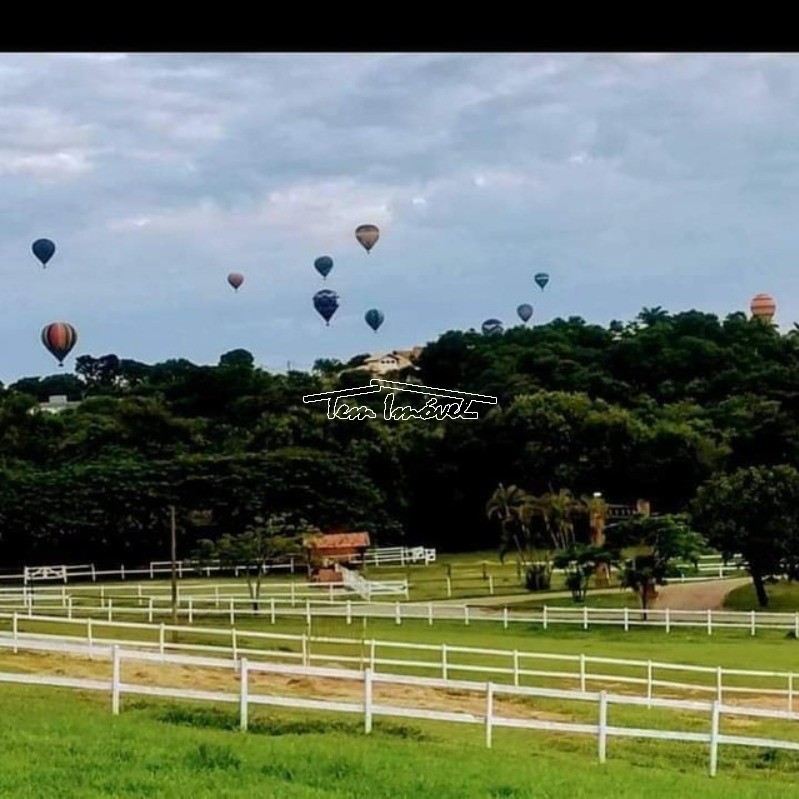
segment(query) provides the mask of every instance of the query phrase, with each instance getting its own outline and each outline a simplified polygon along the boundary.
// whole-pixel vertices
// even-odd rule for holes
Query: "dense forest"
[[[329,420],[322,406],[302,404],[303,395],[366,383],[362,355],[346,363],[318,360],[312,373],[271,374],[255,367],[247,350],[229,351],[216,366],[198,366],[180,358],[150,365],[112,355],[78,357],[74,373],[21,379],[0,393],[0,534],[4,567],[53,562],[142,563],[168,554],[168,506],[175,504],[181,524],[181,550],[187,554],[197,540],[239,530],[262,513],[297,513],[320,529],[368,529],[379,543],[418,542],[448,550],[496,547],[499,532],[486,516],[486,503],[499,483],[518,485],[533,493],[567,488],[577,495],[600,491],[610,503],[647,498],[657,513],[683,512],[709,477],[753,465],[799,465],[799,333],[780,334],[773,326],[738,313],[723,319],[697,311],[672,314],[659,308],[643,310],[633,322],[597,326],[572,317],[529,328],[518,326],[498,335],[451,331],[425,346],[412,378],[426,385],[496,395],[499,405],[481,411],[479,420]],[[83,402],[56,415],[37,410],[38,403],[58,393]]]

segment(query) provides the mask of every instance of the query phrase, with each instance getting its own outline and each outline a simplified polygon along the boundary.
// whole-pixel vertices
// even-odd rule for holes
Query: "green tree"
[[[274,514],[265,518],[259,517],[240,534],[224,534],[218,541],[200,539],[192,557],[201,565],[213,560],[218,560],[221,566],[227,568],[244,567],[253,610],[258,612],[263,576],[278,559],[301,551],[302,536],[319,532],[302,519],[292,520],[288,514]]]
[[[614,549],[618,554],[613,557],[623,562],[621,585],[630,588],[638,594],[645,620],[648,616],[649,600],[653,597],[657,585],[664,585],[675,561],[680,560],[696,563],[705,543],[701,535],[691,529],[685,516],[676,515],[646,517],[637,516],[614,527]],[[634,555],[625,559],[620,558],[622,548],[634,548]]]
[[[553,561],[553,567],[565,570],[567,588],[571,591],[574,602],[584,602],[590,585],[591,578],[595,576],[600,569],[609,569],[615,561],[615,555],[611,550],[593,545],[573,544],[568,548],[555,554]]]
[[[691,506],[691,516],[694,526],[704,533],[711,545],[723,553],[726,559],[740,553],[752,578],[759,606],[768,607],[768,597],[765,585],[766,578],[779,574],[796,562],[799,552],[799,471],[788,465],[756,466],[739,469],[731,474],[716,475],[700,487]]]

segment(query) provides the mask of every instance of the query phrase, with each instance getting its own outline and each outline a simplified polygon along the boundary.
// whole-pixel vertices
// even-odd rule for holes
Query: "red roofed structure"
[[[363,561],[364,554],[371,544],[369,534],[365,532],[337,532],[333,533],[310,536],[304,539],[303,544],[307,553],[310,578],[314,581],[323,582],[339,582],[341,578],[334,568],[336,564],[359,566]]]

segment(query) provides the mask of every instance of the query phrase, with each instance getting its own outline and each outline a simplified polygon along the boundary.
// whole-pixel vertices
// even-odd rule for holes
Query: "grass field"
[[[2,686],[4,721],[0,733],[0,796],[27,799],[116,797],[217,798],[254,796],[293,799],[401,799],[430,796],[446,799],[584,799],[607,796],[616,799],[662,799],[668,797],[759,799],[791,795],[799,775],[795,758],[768,751],[721,748],[718,777],[708,778],[705,745],[610,739],[606,764],[596,763],[596,742],[591,737],[497,730],[492,751],[486,750],[480,727],[377,720],[371,737],[364,735],[358,721],[309,713],[252,713],[250,733],[238,732],[233,712],[189,703],[127,702],[120,717],[110,717],[107,699],[60,690]]]
[[[737,588],[728,595],[725,601],[725,607],[732,610],[748,611],[753,610],[765,610],[779,612],[793,612],[799,610],[799,584],[784,581],[774,585],[767,585],[767,593],[769,597],[769,606],[765,609],[759,607],[752,584]]]

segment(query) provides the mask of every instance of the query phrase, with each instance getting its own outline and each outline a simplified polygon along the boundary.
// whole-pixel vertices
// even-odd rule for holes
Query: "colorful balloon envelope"
[[[378,227],[372,224],[364,224],[356,228],[355,234],[356,238],[366,250],[368,254],[378,240],[380,235]]]
[[[328,326],[330,320],[339,306],[338,295],[334,292],[330,290],[321,290],[314,295],[313,300],[313,304],[318,313],[322,316]]]
[[[762,319],[770,322],[774,317],[776,310],[776,303],[770,295],[763,293],[754,296],[751,301],[750,306],[750,310],[753,317]]]
[[[48,325],[42,330],[41,337],[42,342],[46,348],[59,362],[59,366],[63,366],[63,361],[68,355],[75,345],[77,341],[77,332],[73,326],[64,322],[55,322]]]
[[[365,315],[365,322],[376,332],[382,324],[384,320],[384,315],[379,309],[369,309]]]
[[[334,264],[333,259],[328,256],[321,256],[314,261],[314,266],[318,273],[322,275],[323,279],[325,279],[332,269]]]
[[[244,276],[240,273],[233,272],[228,275],[227,280],[230,285],[237,291],[244,281]]]
[[[529,304],[524,304],[518,305],[517,310],[517,314],[525,324],[532,318],[533,314],[533,307]]]
[[[504,330],[502,322],[500,320],[492,318],[485,321],[482,325],[482,332],[486,335],[502,334]]]
[[[31,249],[36,258],[41,262],[44,268],[52,257],[56,250],[56,246],[51,240],[42,238],[33,242]]]
[[[541,288],[542,292],[549,281],[549,275],[546,273],[537,273],[534,277],[535,283]]]

